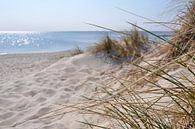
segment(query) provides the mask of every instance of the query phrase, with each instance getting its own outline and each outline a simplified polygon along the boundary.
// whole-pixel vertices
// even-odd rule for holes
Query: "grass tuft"
[[[180,48],[180,49],[177,48],[173,46],[170,46],[169,53],[168,51],[167,58],[173,58],[173,59],[178,57],[191,50],[194,50],[195,48],[195,1],[193,0],[191,0],[187,6],[187,7],[184,12],[183,10],[182,12],[179,16],[178,22],[181,26],[181,27],[175,34],[172,40],[170,41],[172,42]]]
[[[133,28],[132,31],[128,32],[126,32],[124,36],[119,40],[114,40],[112,39],[108,36],[99,43],[95,44],[94,46],[90,48],[90,51],[94,54],[99,54],[103,53],[104,57],[108,57],[116,61],[126,61],[130,62],[139,57],[146,52],[149,48],[148,42],[149,42],[147,35],[145,35],[141,32],[140,32],[135,28]]]
[[[70,56],[74,56],[84,53],[84,52],[80,47],[76,46],[72,51],[71,49]]]

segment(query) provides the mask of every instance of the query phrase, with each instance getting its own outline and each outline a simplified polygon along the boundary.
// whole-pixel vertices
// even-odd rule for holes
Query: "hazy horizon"
[[[92,1],[88,0],[74,0],[70,1],[66,0],[30,0],[13,0],[15,1],[8,0],[4,1],[0,0],[0,15],[1,19],[0,24],[0,31],[42,31],[40,32],[49,31],[98,31],[103,30],[86,24],[83,22],[88,22],[112,28],[118,30],[126,30],[131,27],[125,21],[129,21],[137,24],[147,29],[154,31],[168,31],[167,29],[161,26],[150,24],[145,24],[146,21],[140,18],[130,15],[119,10],[115,7],[119,7],[149,18],[151,18],[157,21],[169,21],[173,19],[174,13],[168,13],[167,9],[170,5],[170,0],[153,0],[147,1],[141,0],[137,1],[133,0],[125,0],[121,1],[117,0],[109,0],[105,1],[101,0],[96,0]]]

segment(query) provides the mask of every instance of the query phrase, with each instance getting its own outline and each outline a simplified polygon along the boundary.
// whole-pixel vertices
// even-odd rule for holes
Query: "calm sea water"
[[[112,37],[113,38],[117,39],[121,36],[118,34],[113,32],[97,31],[89,31],[87,32],[0,32],[0,54],[15,53],[32,53],[45,52],[49,52],[64,51],[72,49],[78,46],[83,49],[85,49],[90,46],[104,38],[104,37],[108,35]],[[155,32],[156,34],[164,36],[170,35],[170,32]]]

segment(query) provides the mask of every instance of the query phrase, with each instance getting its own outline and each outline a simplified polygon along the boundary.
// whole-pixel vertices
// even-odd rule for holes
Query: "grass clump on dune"
[[[96,96],[88,99],[88,104],[80,105],[76,107],[76,108],[85,112],[83,113],[97,115],[101,117],[107,121],[107,123],[99,124],[87,121],[82,123],[89,125],[89,127],[93,128],[112,129],[193,129],[195,126],[195,71],[194,65],[195,60],[191,58],[191,60],[187,61],[185,59],[186,56],[192,55],[192,51],[163,66],[158,66],[154,64],[150,64],[147,62],[149,66],[142,66],[141,64],[137,64],[135,70],[139,69],[145,73],[144,75],[140,75],[140,78],[136,81],[132,79],[124,80],[125,79],[116,78],[116,81],[120,83],[121,87],[118,89],[113,89],[112,87],[106,86],[108,88],[99,89]],[[166,69],[172,69],[170,68],[177,64],[181,67],[180,71],[174,74],[169,73]],[[142,88],[141,84],[145,85],[143,89]],[[132,74],[130,78],[135,77]],[[152,69],[147,68],[150,67],[152,67]]]
[[[139,57],[145,52],[148,50],[148,41],[149,43],[148,37],[141,32],[139,32],[135,27],[133,30],[129,32],[125,35],[119,40],[114,40],[112,39],[108,36],[99,43],[98,43],[94,46],[90,48],[90,51],[94,54],[101,54],[103,53],[105,57],[108,57],[114,60],[121,61],[125,60],[127,61],[131,61]]]
[[[129,34],[130,35],[126,35],[123,37],[121,42],[124,44],[124,47],[126,51],[127,55],[131,56],[136,58],[139,57],[148,50],[149,45],[148,42],[149,44],[148,36],[144,35],[143,32],[139,32],[135,27]]]
[[[83,105],[80,109],[90,114],[98,115],[107,120],[107,124],[99,124],[87,122],[82,122],[92,128],[115,129],[191,129],[195,128],[195,64],[195,60],[194,56],[195,50],[195,29],[195,1],[192,0],[185,13],[180,19],[181,27],[171,40],[171,42],[168,47],[167,56],[170,61],[162,64],[157,61],[154,63],[147,61],[147,58],[143,59],[141,63],[134,63],[135,68],[129,69],[132,71],[141,71],[142,74],[138,75],[140,77],[136,80],[134,79],[135,73],[130,75],[130,77],[126,80],[114,77],[120,85],[120,89],[114,89],[108,86],[107,86],[96,93],[98,97],[90,98],[89,101],[89,105]],[[139,53],[140,53],[139,48],[141,39],[138,35],[136,31],[131,37],[126,37],[121,41],[125,44],[121,45],[124,51],[128,50],[130,56],[135,55],[135,53],[140,57]],[[177,69],[174,68],[178,65]]]
[[[170,41],[172,42],[176,45],[174,46],[170,46],[170,48],[167,56],[169,57],[167,58],[176,58],[181,55],[191,50],[194,50],[195,48],[195,1],[193,0],[189,2],[189,4],[185,10],[179,15],[178,24],[182,25],[181,26],[181,28],[175,33],[174,38]],[[176,46],[178,47],[175,47]]]
[[[117,50],[119,46],[117,41],[113,40],[108,36],[100,42],[95,45],[95,46],[91,48],[91,52],[95,54],[101,52],[103,52],[107,54],[110,54]]]
[[[81,54],[85,52],[80,48],[81,47],[76,46],[72,51],[71,49],[70,56],[73,56]]]

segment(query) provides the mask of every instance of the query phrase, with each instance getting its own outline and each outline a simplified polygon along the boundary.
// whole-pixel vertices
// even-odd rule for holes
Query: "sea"
[[[0,31],[0,55],[6,54],[25,53],[37,53],[50,52],[54,52],[65,51],[73,49],[76,47],[79,47],[84,50],[88,48],[96,43],[100,42],[101,40],[107,36],[109,36],[116,40],[120,38],[122,35],[118,33],[114,32],[106,31],[65,31],[45,32],[40,32],[14,31]],[[169,38],[172,34],[172,32],[166,31],[154,31],[153,33],[165,38]],[[156,38],[154,37],[149,35],[149,38],[153,40]]]

